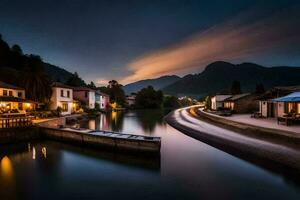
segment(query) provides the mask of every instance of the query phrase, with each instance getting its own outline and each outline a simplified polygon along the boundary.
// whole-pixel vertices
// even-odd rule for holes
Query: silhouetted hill
[[[300,84],[300,67],[264,67],[256,64],[250,63],[244,63],[235,65],[227,62],[218,61],[208,65],[205,70],[201,73],[192,75],[188,75],[184,77],[178,81],[163,88],[163,92],[170,94],[179,95],[177,94],[183,95],[185,94],[203,96],[220,92],[225,92],[230,90],[233,81],[240,81],[242,90],[244,92],[251,92],[255,91],[256,83],[263,83],[266,88],[270,88],[276,86],[282,86],[295,85]]]
[[[24,54],[20,46],[16,44],[10,47],[7,42],[3,40],[0,33],[0,80],[13,84],[20,85],[20,79],[26,68],[30,65],[31,57],[33,55],[28,55]],[[44,68],[44,70],[52,81],[58,81],[65,82],[74,75],[66,70],[48,63],[43,62],[40,59],[40,66]]]
[[[166,86],[171,84],[181,79],[180,78],[180,77],[174,75],[172,76],[163,76],[155,79],[151,79],[143,80],[131,83],[124,86],[123,88],[126,94],[130,94],[133,92],[137,92],[146,87],[150,85],[153,86],[154,89],[161,89]]]
[[[44,63],[44,68],[46,72],[51,78],[54,81],[58,81],[63,82],[65,83],[69,78],[73,76],[73,74],[66,70],[57,66],[48,63]]]

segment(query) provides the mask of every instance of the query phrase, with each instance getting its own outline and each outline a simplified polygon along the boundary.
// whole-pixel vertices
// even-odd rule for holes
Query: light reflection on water
[[[35,142],[29,144],[0,147],[0,159],[8,156],[12,175],[10,179],[16,181],[11,183],[9,193],[4,189],[8,182],[0,178],[0,194],[13,199],[15,195],[29,199],[100,199],[111,199],[115,198],[132,199],[227,199],[299,199],[300,195],[299,187],[288,177],[270,172],[214,148],[187,136],[167,125],[163,120],[164,111],[139,111],[133,112],[108,114],[82,124],[81,125],[86,127],[146,135],[161,136],[162,142],[161,157],[154,159],[110,152],[96,151],[87,148],[47,141]],[[33,148],[36,152],[33,161]]]

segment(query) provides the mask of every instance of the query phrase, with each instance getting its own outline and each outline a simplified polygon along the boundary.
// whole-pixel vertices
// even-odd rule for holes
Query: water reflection
[[[154,131],[154,128],[159,125],[165,125],[164,121],[163,120],[164,114],[164,110],[146,110],[147,114],[145,116],[145,111],[143,110],[138,110],[140,111],[136,111],[136,116],[138,121],[144,132],[149,133],[151,136]]]
[[[1,171],[0,169],[1,173],[1,176],[6,179],[10,179],[13,175],[13,170],[12,165],[10,159],[6,156],[4,156],[1,160]]]
[[[124,121],[126,121],[125,126],[132,126],[132,129],[136,128],[140,129],[141,127],[142,132],[139,131],[140,134],[147,135],[151,135],[155,131],[155,127],[160,126],[164,126],[166,125],[163,118],[168,111],[159,109],[155,110],[148,110],[126,111],[121,111],[117,112],[115,111],[106,113],[106,114],[102,113],[99,117],[91,119],[85,122],[81,122],[81,127],[87,128],[95,130],[109,130],[119,132],[124,132]],[[133,117],[138,124],[132,123],[132,120],[129,119]]]

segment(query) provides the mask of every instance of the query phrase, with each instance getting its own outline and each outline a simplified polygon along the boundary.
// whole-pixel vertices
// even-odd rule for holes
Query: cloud
[[[109,81],[110,80],[103,79],[99,79],[96,81],[96,85],[99,86],[107,86]]]
[[[185,74],[196,69],[200,72],[208,64],[217,60],[235,61],[244,60],[258,56],[267,55],[275,51],[284,51],[289,49],[296,45],[300,45],[300,14],[297,6],[283,10],[273,12],[254,12],[250,11],[239,16],[224,23],[210,28],[169,47],[155,51],[140,57],[130,62],[127,67],[132,74],[124,78],[121,82],[126,83],[147,78],[151,78],[169,74]]]

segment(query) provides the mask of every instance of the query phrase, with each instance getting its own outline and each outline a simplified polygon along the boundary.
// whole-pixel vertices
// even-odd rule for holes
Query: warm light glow
[[[115,102],[113,103],[110,104],[110,105],[112,109],[116,109],[117,107],[117,103]]]
[[[11,177],[13,174],[13,170],[12,165],[10,159],[6,156],[4,156],[1,160],[1,175],[5,176],[6,177]]]
[[[26,107],[29,108],[31,107],[31,104],[30,103],[26,103]]]

